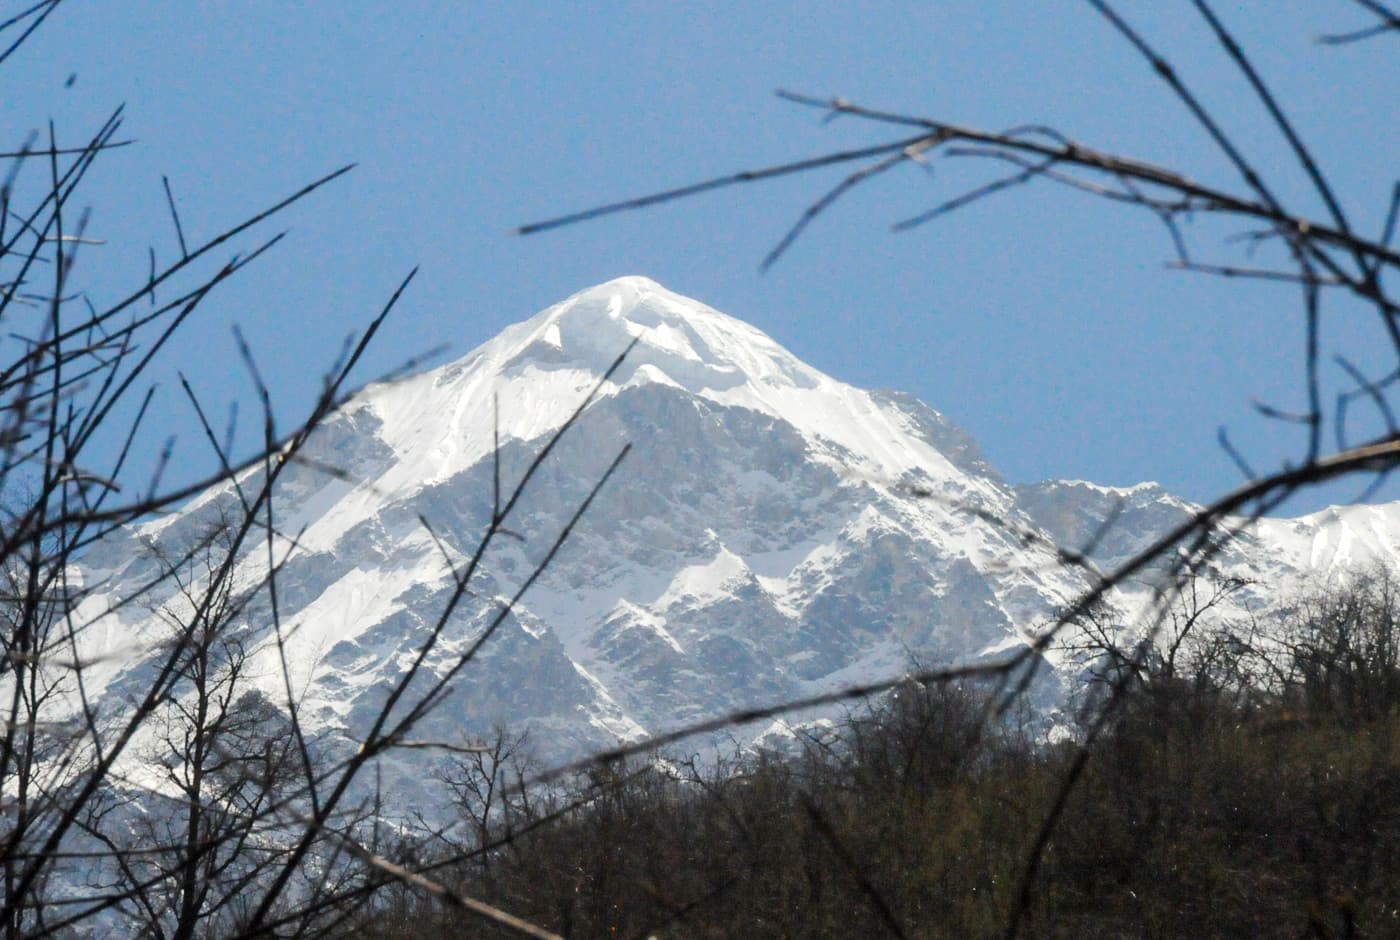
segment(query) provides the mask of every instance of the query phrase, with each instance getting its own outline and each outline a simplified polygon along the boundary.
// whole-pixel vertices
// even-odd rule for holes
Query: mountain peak
[[[653,279],[642,275],[623,275],[581,290],[570,297],[565,302],[585,297],[610,300],[616,297],[625,307],[629,308],[639,302],[644,295],[667,295],[671,298],[686,303],[695,303],[692,300],[669,290]]]
[[[458,361],[417,377],[375,388],[362,399],[381,431],[382,440],[400,457],[396,468],[380,484],[388,489],[444,479],[482,459],[496,439],[534,440],[557,430],[624,351],[631,349],[594,400],[595,406],[627,392],[689,395],[697,407],[736,409],[780,422],[807,441],[810,459],[881,481],[896,481],[911,473],[949,479],[963,475],[939,446],[958,436],[943,417],[915,401],[874,395],[831,378],[807,364],[757,328],[641,276],[617,278],[583,290],[510,328]],[[965,466],[978,479],[990,469],[973,462]]]
[[[582,368],[601,375],[634,340],[637,344],[615,377],[618,384],[647,380],[680,386],[692,392],[723,391],[747,384],[814,387],[819,375],[759,330],[698,301],[673,292],[647,277],[633,275],[617,278],[578,292],[503,335],[498,353],[504,374],[530,367],[539,369]]]

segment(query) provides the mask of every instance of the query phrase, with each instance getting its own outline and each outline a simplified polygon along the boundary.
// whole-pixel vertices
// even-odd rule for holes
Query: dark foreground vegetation
[[[1400,582],[1379,573],[1304,600],[1270,623],[1252,625],[1248,642],[1237,631],[1185,637],[1174,662],[1154,652],[1112,703],[1092,691],[1081,704],[1077,737],[1101,727],[1085,764],[1072,742],[1051,743],[1028,722],[997,714],[995,689],[973,685],[910,685],[829,726],[809,728],[791,753],[744,756],[714,766],[670,758],[595,773],[546,798],[527,799],[509,785],[524,771],[516,742],[502,736],[493,751],[458,763],[446,776],[461,800],[463,824],[403,851],[421,866],[436,854],[460,859],[435,873],[446,884],[571,937],[998,936],[1020,905],[1024,935],[1052,937],[1395,936],[1400,921]],[[401,891],[356,930],[395,939],[460,936],[461,919],[423,896]],[[1066,802],[1024,897],[1024,871],[1047,816],[1058,800]],[[1117,678],[1111,649],[1095,660]]]

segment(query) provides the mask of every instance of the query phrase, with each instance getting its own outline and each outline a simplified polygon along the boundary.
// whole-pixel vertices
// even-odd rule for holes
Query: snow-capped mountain
[[[1083,574],[1059,563],[1050,543],[1083,546],[1111,513],[1117,522],[1094,550],[1108,567],[1193,510],[1152,484],[1123,490],[1065,481],[1013,488],[989,465],[972,439],[937,412],[905,394],[856,389],[809,367],[755,328],[640,277],[627,277],[586,290],[508,330],[458,361],[395,383],[370,387],[330,418],[311,441],[306,460],[286,468],[276,494],[278,601],[291,682],[311,730],[356,741],[439,618],[492,515],[497,428],[502,489],[507,492],[631,342],[634,348],[543,464],[480,566],[428,664],[427,681],[450,666],[549,552],[590,488],[626,443],[633,448],[539,579],[417,732],[423,737],[462,740],[504,723],[531,730],[535,747],[547,756],[573,755],[718,714],[900,673],[917,661],[968,661],[1021,644],[1085,587]],[[90,552],[84,563],[90,698],[115,704],[144,682],[163,635],[157,624],[187,604],[170,584],[128,600],[239,504],[233,483],[206,492],[178,512],[134,527]],[[1220,562],[1269,581],[1363,556],[1395,557],[1400,540],[1400,506],[1336,509],[1299,520],[1268,520]],[[286,697],[268,609],[256,603],[244,612],[252,678],[274,702]],[[243,560],[240,578],[251,585],[267,572],[266,547]]]

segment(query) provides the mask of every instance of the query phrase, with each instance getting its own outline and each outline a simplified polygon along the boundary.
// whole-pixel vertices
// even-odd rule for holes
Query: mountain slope
[[[275,502],[282,539],[278,589],[292,678],[311,726],[356,737],[440,614],[455,586],[443,550],[459,567],[481,537],[491,513],[493,426],[499,413],[501,473],[509,487],[634,337],[638,344],[544,465],[507,525],[518,535],[493,545],[430,666],[444,671],[538,563],[591,485],[624,442],[634,449],[559,554],[423,731],[477,734],[497,722],[528,723],[557,755],[602,746],[693,719],[903,670],[911,658],[963,660],[1021,638],[1083,587],[1045,548],[1025,548],[1017,531],[1033,524],[967,436],[911,397],[857,390],[806,366],[758,330],[643,279],[626,277],[577,294],[447,366],[366,391],[329,420],[311,443],[312,464],[288,467]],[[90,638],[96,655],[129,648],[132,636],[150,636],[150,608],[175,602],[157,592],[139,607],[119,603],[159,571],[151,546],[173,555],[237,508],[231,485],[207,492],[178,513],[135,528],[88,555],[85,578],[104,587],[84,610],[100,619]],[[273,699],[281,698],[281,673],[264,608],[247,612],[259,681]],[[98,692],[141,682],[143,657],[127,653],[91,678]],[[266,571],[266,552],[253,551],[243,563],[245,584]]]
[[[506,524],[513,535],[493,542],[417,688],[450,668],[540,563],[593,483],[626,442],[633,450],[543,574],[416,733],[423,738],[461,741],[501,723],[528,728],[542,757],[562,758],[718,714],[903,672],[911,661],[965,662],[1023,642],[1085,587],[1084,574],[1059,563],[1050,543],[1081,547],[1115,510],[1118,524],[1097,546],[1097,561],[1110,567],[1194,509],[1151,485],[1123,491],[1069,482],[1010,488],[981,455],[973,441],[941,415],[907,395],[861,391],[808,367],[755,328],[636,276],[588,289],[506,331],[455,363],[364,392],[326,421],[300,464],[288,467],[276,491],[278,590],[291,681],[310,729],[330,739],[357,741],[457,591],[455,577],[491,520],[497,426],[501,476],[507,491],[633,340],[637,344],[543,465]],[[133,528],[89,553],[81,577],[95,589],[82,610],[95,624],[84,636],[94,665],[88,691],[110,710],[147,677],[163,634],[154,624],[186,604],[167,586],[141,595],[163,564],[238,508],[231,483],[203,494],[177,513]],[[1400,534],[1395,508],[1354,507],[1300,520],[1267,521],[1220,562],[1261,582],[1236,608],[1265,603],[1279,579],[1364,554],[1393,557]],[[255,601],[241,617],[254,682],[275,702],[284,698],[281,664],[266,601]],[[241,560],[240,583],[256,584],[268,568],[265,548]],[[415,757],[394,768],[403,781],[422,777]]]

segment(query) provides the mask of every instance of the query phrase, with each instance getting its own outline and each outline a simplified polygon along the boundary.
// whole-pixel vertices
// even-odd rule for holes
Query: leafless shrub
[[[0,318],[7,330],[0,362],[0,703],[0,928],[7,938],[122,927],[147,936],[305,936],[330,934],[385,885],[400,884],[520,935],[551,936],[519,918],[455,892],[390,859],[370,776],[377,758],[395,749],[426,746],[411,735],[509,615],[519,592],[447,669],[420,677],[490,544],[503,533],[519,501],[574,419],[549,440],[514,485],[498,484],[487,529],[455,577],[455,592],[356,748],[331,752],[305,733],[284,655],[281,699],[257,691],[247,676],[253,628],[283,650],[277,587],[282,568],[297,549],[295,534],[279,531],[278,483],[291,465],[340,474],[302,454],[320,425],[352,393],[351,374],[413,277],[405,278],[366,329],[333,362],[314,402],[291,431],[276,430],[271,394],[246,343],[236,337],[241,358],[259,393],[261,444],[251,456],[236,458],[187,381],[181,385],[219,467],[206,478],[168,484],[171,444],[151,446],[163,436],[149,381],[172,336],[227,282],[280,242],[282,234],[260,234],[284,210],[349,172],[344,166],[202,241],[188,239],[167,182],[164,189],[178,251],[169,263],[152,262],[122,292],[101,297],[87,287],[86,266],[103,266],[100,244],[86,236],[90,212],[76,209],[87,173],[108,151],[125,146],[120,108],[83,142],[65,144],[54,127],[0,156]],[[91,684],[107,658],[90,639],[106,610],[83,606],[105,586],[80,581],[77,564],[85,550],[127,524],[166,510],[217,484],[233,494],[224,517],[189,545],[154,547],[150,580],[112,604],[151,613],[145,671],[125,688],[125,708],[98,707]],[[42,0],[0,24],[0,65],[57,9],[60,0]],[[562,531],[553,533],[519,593],[539,577],[624,454],[622,450]],[[132,466],[152,462],[155,472],[137,479]]]

